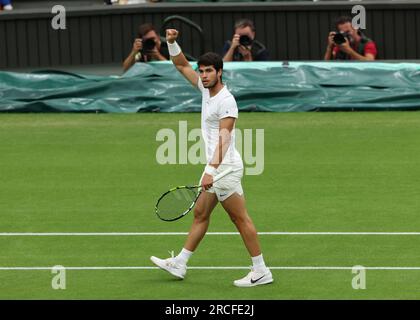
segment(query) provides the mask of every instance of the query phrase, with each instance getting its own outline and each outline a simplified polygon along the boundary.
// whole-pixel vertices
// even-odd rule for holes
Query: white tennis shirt
[[[225,85],[215,96],[210,97],[209,89],[204,88],[200,77],[199,77],[197,86],[202,93],[201,127],[202,131],[202,135],[205,145],[207,164],[211,161],[214,155],[215,150],[219,142],[219,122],[221,119],[229,117],[238,118],[238,109],[235,98],[229,91]],[[240,155],[235,146],[235,130],[233,129],[231,133],[231,139],[229,147],[222,161],[222,164],[235,165],[242,166],[242,160]]]

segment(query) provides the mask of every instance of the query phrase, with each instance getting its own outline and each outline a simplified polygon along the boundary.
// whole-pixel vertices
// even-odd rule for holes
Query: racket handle
[[[221,179],[227,175],[233,172],[239,171],[243,169],[236,169],[234,170],[231,166],[230,168],[220,173],[213,178],[213,183]],[[197,185],[196,187],[198,188],[198,192],[200,192],[202,191],[202,187]]]

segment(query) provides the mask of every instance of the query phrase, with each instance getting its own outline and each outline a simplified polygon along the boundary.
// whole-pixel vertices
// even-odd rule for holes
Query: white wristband
[[[167,43],[168,49],[170,56],[176,56],[180,54],[182,52],[180,47],[176,41],[172,42],[174,43]]]
[[[211,176],[215,176],[215,175],[217,171],[218,170],[214,167],[208,164],[207,164],[205,168],[205,173],[211,175]]]

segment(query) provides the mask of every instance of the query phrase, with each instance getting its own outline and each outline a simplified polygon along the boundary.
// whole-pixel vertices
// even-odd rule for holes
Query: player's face
[[[216,72],[216,69],[212,66],[200,66],[199,69],[199,74],[204,87],[207,88],[211,88],[215,86],[218,82],[220,78],[221,74],[222,71]]]

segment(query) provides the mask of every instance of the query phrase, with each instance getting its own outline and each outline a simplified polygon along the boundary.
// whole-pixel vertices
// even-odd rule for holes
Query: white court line
[[[140,266],[101,266],[79,267],[65,267],[64,265],[64,269],[69,270],[155,270],[159,269],[158,267]],[[268,266],[272,270],[353,270],[354,267],[325,266],[324,266]],[[249,270],[249,267],[237,266],[192,266],[187,269],[198,270]],[[364,267],[364,269],[369,270],[420,270],[420,267]],[[52,270],[54,267],[0,267],[0,271],[3,270]]]
[[[4,232],[0,233],[0,237],[15,236],[169,236],[188,235],[188,232]],[[420,232],[258,232],[259,235],[333,235],[347,235],[351,236],[358,235],[370,235],[375,236],[380,235],[403,236],[411,236],[420,235]],[[207,232],[206,235],[239,235],[239,232]]]

